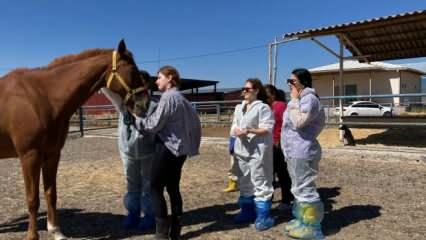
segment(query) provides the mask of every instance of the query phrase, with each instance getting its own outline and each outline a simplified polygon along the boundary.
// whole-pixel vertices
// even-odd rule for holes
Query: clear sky
[[[122,0],[118,1],[100,0],[3,0],[0,5],[2,12],[0,26],[2,32],[0,62],[0,76],[17,67],[36,67],[45,65],[55,58],[65,54],[76,53],[89,48],[115,48],[121,38],[125,39],[128,47],[134,54],[140,68],[155,74],[159,67],[166,64],[176,66],[183,77],[221,81],[218,87],[240,87],[247,77],[258,77],[267,82],[267,43],[284,33],[405,12],[426,9],[426,0],[299,0],[295,1],[273,0],[269,1],[239,0],[216,0],[212,1],[190,0]],[[284,86],[283,81],[294,67],[315,67],[336,62],[335,58],[310,41],[298,41],[281,47],[279,54],[278,82],[280,87]],[[332,39],[323,40],[337,50],[336,40]],[[398,62],[418,62],[426,59],[412,59]],[[247,49],[244,51],[233,51],[239,49]],[[209,54],[222,52],[226,54]],[[208,56],[187,58],[202,55]]]

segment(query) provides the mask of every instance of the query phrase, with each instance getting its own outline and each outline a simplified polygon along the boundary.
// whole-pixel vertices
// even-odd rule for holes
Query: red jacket
[[[285,112],[287,105],[287,103],[286,102],[278,101],[274,101],[272,104],[272,108],[271,106],[274,115],[275,121],[275,123],[273,129],[273,139],[274,145],[278,145],[280,142],[281,133],[281,129],[283,124],[283,113]]]

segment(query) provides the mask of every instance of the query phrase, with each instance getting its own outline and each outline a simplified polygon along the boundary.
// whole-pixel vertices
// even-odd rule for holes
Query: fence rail
[[[326,115],[326,124],[332,126],[336,126],[340,124],[344,124],[350,127],[367,127],[371,128],[376,127],[384,128],[389,127],[426,127],[426,102],[419,101],[419,98],[426,98],[426,93],[413,93],[409,94],[396,94],[368,95],[344,96],[331,96],[319,97],[323,103]],[[85,106],[81,107],[71,120],[71,124],[74,128],[78,126],[78,130],[72,130],[69,132],[80,132],[82,137],[85,131],[89,131],[110,128],[116,128],[118,124],[118,115],[113,105],[101,105],[99,106]],[[348,100],[367,99],[373,102],[376,99],[383,99],[385,98],[409,98],[410,100],[397,105],[392,102],[381,102],[380,105],[385,106],[390,106],[393,110],[393,117],[383,117],[377,116],[366,121],[364,117],[353,117],[345,116],[340,120],[339,108],[336,108],[335,100]],[[229,126],[231,123],[235,106],[242,101],[237,100],[230,101],[191,102],[191,104],[198,113],[202,124],[207,125],[214,125]],[[406,120],[414,117],[415,120]],[[349,104],[347,101],[345,105]]]

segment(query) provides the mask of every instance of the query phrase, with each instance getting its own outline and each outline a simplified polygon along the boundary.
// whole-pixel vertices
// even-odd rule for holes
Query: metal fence
[[[424,101],[426,97],[426,93],[411,93],[409,94],[393,94],[371,95],[338,96],[324,97],[320,98],[325,110],[328,125],[338,125],[343,124],[350,127],[369,128],[383,128],[406,127],[426,127],[426,101]],[[388,107],[390,108],[390,113],[382,112],[378,111],[379,114],[375,113],[372,108],[370,113],[364,114],[351,114],[348,107],[359,101],[366,101],[376,103],[379,108]],[[343,101],[343,114],[340,112],[339,101]]]
[[[78,112],[73,115],[70,121],[70,129],[69,133],[74,133],[79,132],[81,136],[84,136],[85,132],[89,131],[105,129],[114,128],[118,127],[118,113],[113,105],[98,105],[96,106],[84,106],[80,107]]]
[[[341,124],[346,124],[354,127],[426,127],[426,103],[421,100],[426,97],[426,93],[417,93],[413,94],[401,94],[393,95],[389,94],[383,95],[365,95],[320,97],[323,106],[326,114],[326,121],[327,125],[333,126]],[[79,110],[71,119],[72,132],[79,132],[83,136],[86,131],[96,130],[110,128],[116,128],[118,124],[118,114],[112,105],[103,105],[99,106],[82,106]],[[194,108],[198,113],[202,124],[207,125],[229,126],[232,122],[233,114],[236,105],[242,101],[236,100],[232,101],[191,102]],[[338,100],[343,102],[345,108],[355,101],[364,100],[378,103],[382,106],[392,107],[392,116],[344,116],[341,120]]]

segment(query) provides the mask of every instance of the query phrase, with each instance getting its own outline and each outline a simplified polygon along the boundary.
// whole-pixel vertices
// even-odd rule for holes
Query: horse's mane
[[[58,66],[85,59],[95,56],[110,53],[114,50],[112,49],[90,49],[82,52],[78,54],[72,54],[63,56],[55,59],[47,65],[47,68],[50,68]]]
[[[71,54],[56,58],[46,66],[45,67],[27,68],[17,68],[11,71],[7,74],[2,77],[5,77],[9,75],[17,75],[24,74],[31,71],[38,70],[45,70],[57,67],[66,64],[82,60],[96,56],[104,54],[110,53],[114,50],[112,49],[89,49],[77,54]]]

